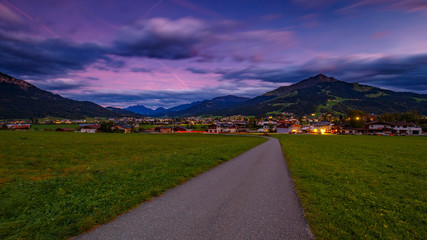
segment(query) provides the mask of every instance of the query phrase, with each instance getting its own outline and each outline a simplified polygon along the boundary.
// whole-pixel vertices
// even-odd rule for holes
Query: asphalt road
[[[293,186],[282,152],[279,141],[271,137],[270,140],[219,166],[192,179],[184,184],[168,191],[163,195],[149,202],[144,203],[135,209],[119,217],[112,222],[101,226],[88,233],[79,236],[75,239],[81,240],[86,239],[243,239],[309,239],[313,238],[305,219]]]

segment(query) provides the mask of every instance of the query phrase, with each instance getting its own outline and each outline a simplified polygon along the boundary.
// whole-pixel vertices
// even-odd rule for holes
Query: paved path
[[[278,139],[270,138],[270,140],[223,164],[190,180],[184,184],[168,191],[163,195],[150,202],[143,203],[137,208],[119,217],[112,222],[101,226],[89,233],[77,237],[78,240],[89,239],[246,239],[311,239],[312,236],[305,220],[291,181]]]

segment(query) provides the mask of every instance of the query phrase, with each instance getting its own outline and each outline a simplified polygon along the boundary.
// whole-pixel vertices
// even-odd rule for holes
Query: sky
[[[227,95],[254,97],[281,86],[286,86],[321,73],[343,81],[359,83],[397,91],[407,91],[427,94],[427,0],[291,0],[287,1],[251,0],[122,0],[118,1],[108,0],[0,0],[0,71],[16,78],[25,80],[41,88],[73,99],[92,101],[103,106],[126,107],[133,105],[142,105],[153,108],[174,106],[191,102]]]

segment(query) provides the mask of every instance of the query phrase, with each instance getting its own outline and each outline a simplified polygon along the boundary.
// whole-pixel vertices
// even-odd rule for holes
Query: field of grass
[[[63,239],[88,230],[95,226],[109,221],[118,215],[163,192],[265,141],[265,139],[255,137],[194,134],[159,135],[155,134],[92,134],[34,131],[26,132],[0,131],[0,239]]]
[[[317,239],[427,239],[427,137],[390,137],[368,136],[347,136],[275,135],[280,141],[297,191],[307,217],[311,230]]]
[[[79,128],[79,124],[39,124],[35,125],[31,125],[31,130],[50,131],[54,131],[59,128],[70,128],[76,130]]]

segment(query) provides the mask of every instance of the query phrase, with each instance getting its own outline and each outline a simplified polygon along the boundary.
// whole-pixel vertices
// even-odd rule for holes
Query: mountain
[[[300,115],[322,112],[336,114],[343,114],[347,113],[349,109],[355,109],[370,113],[380,114],[386,112],[405,112],[411,110],[416,110],[422,114],[427,114],[427,95],[405,92],[396,92],[357,83],[350,83],[338,80],[334,78],[319,74],[319,75],[303,80],[293,85],[280,87],[236,106],[230,109],[222,109],[222,114],[228,115],[232,114],[253,115],[262,116],[260,115],[271,114],[282,112],[291,112]]]
[[[25,81],[17,79],[2,73],[0,73],[0,119],[17,118],[37,118],[49,116],[68,118],[100,117],[116,117],[121,115],[91,102],[85,101],[78,101],[62,97],[62,96],[42,90],[31,84]]]
[[[116,113],[120,114],[121,116],[130,117],[142,117],[142,115],[134,112],[119,108],[111,107],[107,107],[105,108]]]
[[[193,103],[179,105],[171,108],[167,109],[167,112],[176,112],[185,110],[200,103],[201,103],[201,101],[197,101],[195,102],[191,102]]]
[[[146,107],[142,105],[134,105],[123,109],[129,111],[136,113],[147,116],[151,115],[154,111],[155,110]]]
[[[198,101],[187,104],[180,105],[167,109],[161,107],[154,110],[141,105],[132,106],[124,109],[126,110],[148,116],[152,116],[156,117],[165,116],[173,117],[178,116],[193,116],[202,114],[207,113],[211,114],[218,110],[234,106],[235,105],[249,100],[249,98],[240,97],[229,95],[215,98],[211,100]]]
[[[411,110],[416,110],[422,114],[427,114],[427,95],[405,92],[396,92],[366,85],[341,81],[334,78],[319,74],[319,75],[311,77],[289,86],[284,86],[251,99],[228,96],[216,98],[199,102],[183,110],[164,113],[169,116],[223,115],[249,115],[262,116],[274,114],[278,114],[282,112],[290,112],[299,115],[305,115],[313,113],[330,113],[336,115],[344,115],[351,109],[361,110],[367,113],[381,114],[387,112],[405,112]]]
[[[148,116],[161,115],[167,111],[167,109],[160,107],[154,110],[146,107],[142,105],[135,105],[122,109],[124,110],[136,113],[141,115]]]
[[[249,98],[241,97],[230,95],[226,96],[218,97],[214,98],[214,99],[191,103],[189,107],[183,110],[177,111],[170,111],[165,114],[172,117],[179,116],[192,116],[203,115],[207,114],[212,115],[218,114],[223,112],[222,110],[230,108],[235,106],[238,104],[243,103],[249,100]]]

